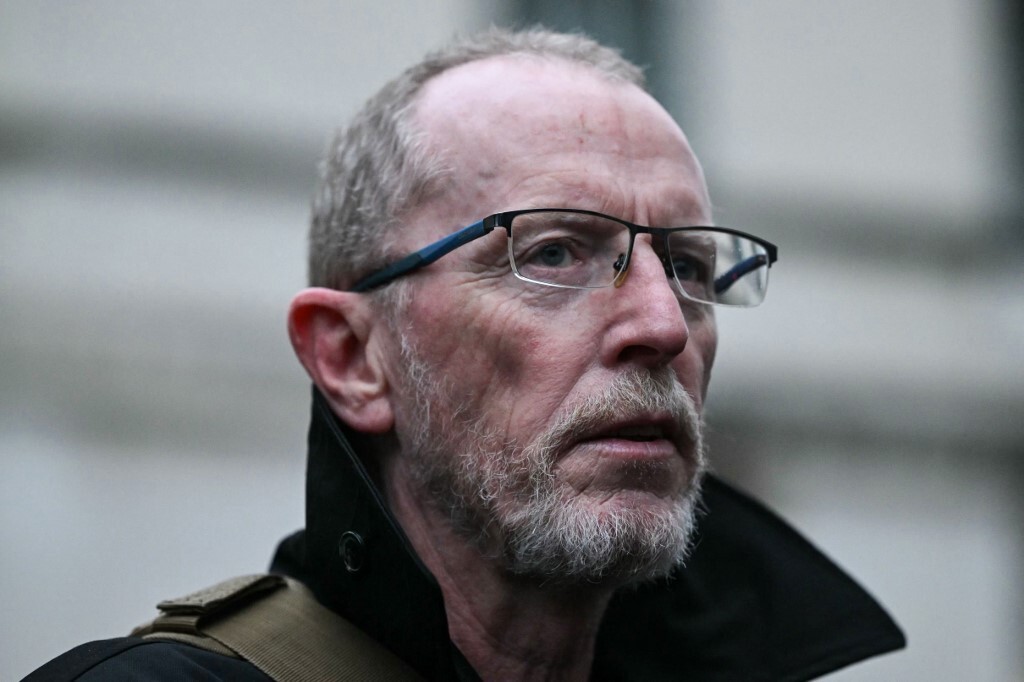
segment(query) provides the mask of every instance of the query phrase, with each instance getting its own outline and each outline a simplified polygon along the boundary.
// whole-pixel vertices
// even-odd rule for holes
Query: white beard
[[[454,530],[497,561],[511,574],[556,583],[627,583],[666,575],[686,558],[695,525],[700,483],[705,468],[701,419],[693,400],[667,367],[660,371],[637,370],[619,375],[605,390],[564,412],[526,445],[504,441],[485,425],[482,409],[453,403],[451,391],[402,335],[402,347],[407,397],[414,398],[408,416],[411,433],[401,439],[415,485],[453,525]],[[687,458],[687,480],[668,508],[653,509],[640,504],[601,511],[554,476],[553,469],[558,454],[577,436],[618,417],[665,411],[677,416],[681,441],[675,445]]]

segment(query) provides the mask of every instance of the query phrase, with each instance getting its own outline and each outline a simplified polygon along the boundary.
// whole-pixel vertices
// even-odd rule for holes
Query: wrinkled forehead
[[[711,211],[702,171],[683,132],[665,110],[639,86],[601,74],[592,67],[558,59],[524,55],[489,58],[454,68],[427,82],[416,101],[412,121],[427,154],[449,170],[443,182],[407,216],[401,240],[416,248],[497,211],[542,207],[584,208],[641,223],[662,225],[708,223]]]
[[[663,108],[646,92],[634,84],[612,78],[587,65],[532,55],[512,55],[490,58],[462,65],[437,76],[425,85],[418,98],[415,115],[417,122],[432,140],[516,148],[531,148],[542,142],[550,143],[560,132],[565,139],[574,136],[579,145],[603,144],[622,147],[630,140],[637,142],[653,123],[683,152],[692,155],[682,132]]]

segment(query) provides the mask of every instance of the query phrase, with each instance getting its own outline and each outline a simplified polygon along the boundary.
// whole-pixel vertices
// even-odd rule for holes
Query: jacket
[[[902,632],[880,605],[846,574],[773,512],[712,475],[705,479],[701,516],[692,554],[686,565],[668,578],[621,591],[614,596],[599,630],[592,673],[593,680],[807,680],[906,645]],[[306,528],[281,541],[270,569],[305,583],[319,602],[352,623],[406,661],[425,678],[440,680],[472,680],[478,677],[449,639],[441,591],[390,513],[364,462],[352,447],[346,429],[314,387],[308,458]],[[269,680],[267,676],[246,661],[198,649],[182,643],[127,637],[81,645],[37,670],[26,681],[148,679]]]

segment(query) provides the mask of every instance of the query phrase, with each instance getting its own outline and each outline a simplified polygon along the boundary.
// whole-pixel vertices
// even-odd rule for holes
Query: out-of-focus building
[[[836,680],[1024,679],[1023,581],[1024,321],[1024,54],[1021,10],[1009,0],[869,0],[745,2],[442,0],[285,3],[109,2],[9,2],[0,3],[0,547],[0,679],[17,679],[45,660],[82,641],[120,635],[150,616],[155,602],[235,574],[263,570],[277,539],[301,525],[308,384],[285,339],[284,314],[291,294],[303,285],[305,229],[317,158],[330,132],[385,80],[457,31],[513,22],[584,28],[648,65],[652,88],[679,119],[705,164],[719,223],[758,233],[781,245],[769,299],[760,309],[718,314],[722,338],[709,405],[713,460],[719,472],[765,498],[875,592],[906,628],[910,649],[835,675]]]

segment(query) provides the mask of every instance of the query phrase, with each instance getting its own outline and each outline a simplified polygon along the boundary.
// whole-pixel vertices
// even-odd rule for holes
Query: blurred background
[[[883,601],[908,633],[910,649],[836,674],[834,680],[1024,680],[1024,501],[1024,257],[1024,12],[1015,0],[802,0],[746,1],[472,0],[257,2],[0,1],[0,604],[0,679],[17,679],[51,657],[86,640],[118,636],[152,616],[155,603],[233,575],[264,570],[277,539],[302,525],[308,383],[286,340],[284,316],[291,295],[303,285],[305,229],[317,158],[331,131],[384,81],[453,34],[497,23],[582,28],[647,66],[652,89],[680,122],[704,163],[720,223],[761,234],[782,248],[768,300],[760,309],[720,313],[721,343],[709,405],[713,463],[723,475],[768,501]]]

